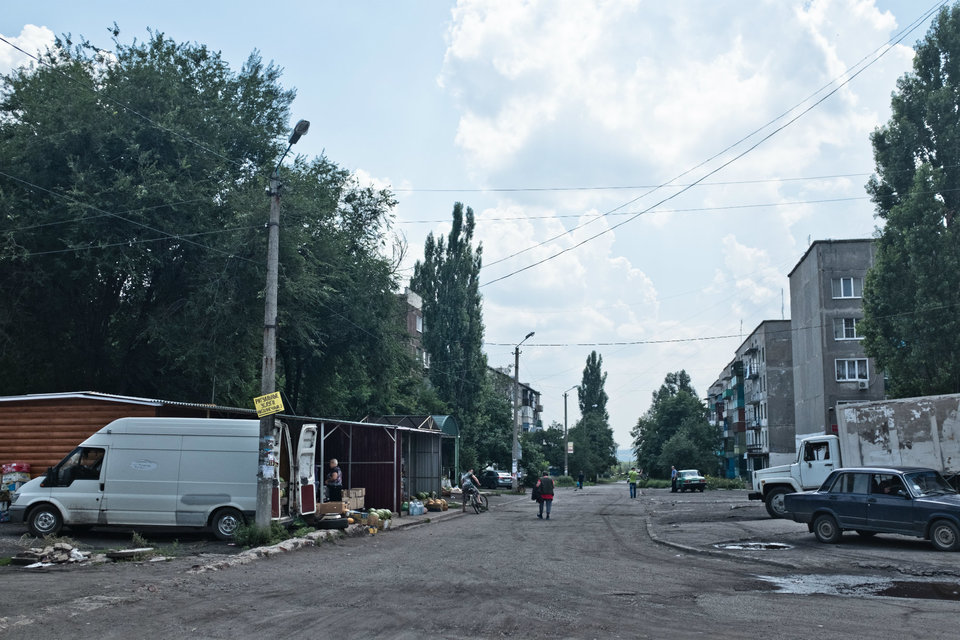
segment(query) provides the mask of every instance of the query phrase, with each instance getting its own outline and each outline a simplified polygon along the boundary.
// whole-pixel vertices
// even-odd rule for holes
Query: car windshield
[[[922,497],[957,493],[941,475],[937,471],[931,470],[909,473],[905,475],[908,484],[911,488],[915,495]]]

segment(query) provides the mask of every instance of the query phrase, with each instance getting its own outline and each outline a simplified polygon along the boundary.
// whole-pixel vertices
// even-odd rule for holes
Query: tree
[[[960,237],[957,230],[960,193],[955,187],[960,181],[960,5],[942,8],[924,39],[918,43],[912,71],[899,79],[891,101],[892,118],[871,135],[876,171],[866,187],[885,226],[877,233],[875,262],[864,283],[864,347],[889,377],[888,392],[895,397],[960,392]]]
[[[602,371],[602,357],[594,351],[588,356],[583,372],[581,383],[578,387],[578,398],[581,415],[580,419],[569,432],[570,439],[574,444],[574,453],[569,458],[570,469],[583,470],[585,474],[594,477],[604,472],[616,462],[616,444],[613,438],[613,432],[609,425],[609,417],[606,409],[607,395],[604,389],[607,373]]]
[[[661,387],[653,392],[651,406],[645,414],[639,418],[637,424],[631,432],[635,452],[640,466],[652,475],[667,476],[672,465],[678,468],[696,468],[708,472],[715,472],[717,464],[718,435],[707,421],[707,409],[690,383],[690,376],[684,371],[667,373]]]
[[[147,41],[102,52],[91,45],[59,38],[34,69],[20,69],[3,78],[0,100],[0,164],[11,169],[0,181],[0,383],[7,393],[93,389],[107,392],[246,406],[259,394],[262,350],[266,200],[262,191],[286,140],[292,92],[279,85],[280,71],[254,53],[239,72],[231,71],[219,55],[202,45],[178,44],[158,33]],[[358,417],[431,398],[416,381],[398,319],[396,262],[386,258],[383,243],[394,201],[389,193],[360,187],[349,173],[323,158],[282,167],[284,228],[281,233],[278,351],[279,386],[296,412]]]
[[[495,415],[482,416],[482,399],[489,384],[486,358],[482,351],[483,332],[482,299],[479,290],[479,277],[482,261],[482,246],[473,247],[474,215],[472,209],[458,202],[453,206],[451,231],[446,238],[435,238],[432,232],[425,241],[423,261],[416,261],[410,287],[423,298],[424,329],[423,344],[431,359],[429,377],[439,396],[461,420],[462,460],[465,469],[478,460],[480,431],[489,423],[496,423],[499,418]]]

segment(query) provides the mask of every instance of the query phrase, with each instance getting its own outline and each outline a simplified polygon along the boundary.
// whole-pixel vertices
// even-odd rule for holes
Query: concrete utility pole
[[[576,389],[578,385],[575,385],[563,393],[564,403],[564,439],[563,443],[564,455],[564,475],[569,477],[568,460],[568,451],[569,449],[567,439],[568,441],[567,416],[567,396],[569,391]]]
[[[525,336],[521,342],[516,345],[515,352],[514,385],[514,423],[512,453],[512,489],[514,492],[518,491],[518,476],[519,440],[520,420],[519,407],[520,407],[519,384],[519,363],[520,345],[536,333],[532,331]]]
[[[290,137],[287,149],[281,156],[271,176],[268,194],[270,198],[270,211],[268,227],[267,274],[265,290],[264,340],[262,370],[261,395],[266,395],[276,391],[276,345],[280,202],[280,189],[279,168],[284,158],[292,147],[309,128],[309,121],[301,120],[296,124]],[[257,478],[257,504],[255,520],[256,527],[265,528],[270,526],[271,516],[272,490],[275,480],[269,455],[273,439],[274,421],[273,415],[261,417]]]

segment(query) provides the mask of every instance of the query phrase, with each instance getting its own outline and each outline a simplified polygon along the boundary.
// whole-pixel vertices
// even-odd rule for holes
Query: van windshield
[[[55,478],[47,478],[47,485],[52,486],[69,486],[76,480],[99,480],[105,449],[97,447],[78,447],[62,460],[53,470]]]

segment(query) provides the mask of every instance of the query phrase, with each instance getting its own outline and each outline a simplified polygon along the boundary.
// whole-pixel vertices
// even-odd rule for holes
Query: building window
[[[833,318],[834,336],[835,340],[859,340],[863,339],[863,335],[859,331],[859,326],[862,319],[856,318]]]
[[[843,277],[832,279],[832,296],[835,299],[848,298],[862,298],[863,277]]]
[[[868,374],[867,359],[839,359],[835,361],[836,363],[836,381],[851,381],[868,380]]]
[[[416,331],[420,333],[424,332],[423,331],[423,318],[421,315],[417,315],[416,318]]]

